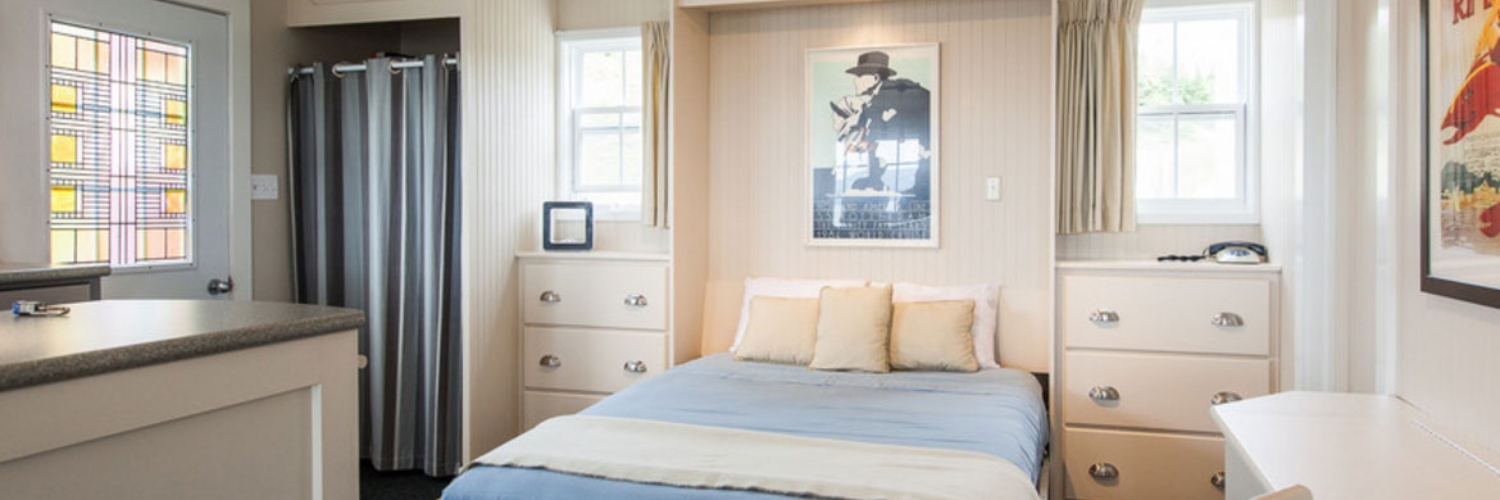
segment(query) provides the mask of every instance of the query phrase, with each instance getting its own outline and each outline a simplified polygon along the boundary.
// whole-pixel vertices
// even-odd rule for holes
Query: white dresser
[[[670,368],[669,293],[669,261],[667,255],[608,253],[554,253],[524,253],[519,256],[522,333],[521,363],[523,431],[551,417],[576,413],[608,395]]]
[[[1165,264],[1153,262],[1059,262],[1054,412],[1055,448],[1062,453],[1066,498],[1081,500],[1211,500],[1224,498],[1224,444],[1210,413],[1212,406],[1276,392],[1278,385],[1279,305],[1279,268],[1272,266],[1235,266],[1212,264]]]

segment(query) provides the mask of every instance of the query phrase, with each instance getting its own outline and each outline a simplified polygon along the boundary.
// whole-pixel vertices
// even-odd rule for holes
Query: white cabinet
[[[1224,498],[1223,442],[1210,415],[1212,407],[1276,392],[1278,385],[1279,269],[1273,266],[1240,267],[1212,264],[1060,263],[1058,281],[1057,394],[1054,421],[1059,430],[1055,448],[1063,454],[1066,497],[1077,500],[1123,500],[1154,499],[1215,500]]]
[[[581,411],[604,397],[670,368],[670,327],[669,265],[667,256],[651,254],[568,253],[532,253],[519,257],[522,331],[521,367],[523,424],[526,430],[549,418]]]

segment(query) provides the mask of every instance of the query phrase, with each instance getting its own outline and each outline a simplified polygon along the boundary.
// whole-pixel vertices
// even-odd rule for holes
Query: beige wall
[[[1396,110],[1392,124],[1396,146],[1393,154],[1397,239],[1397,267],[1400,326],[1396,348],[1397,393],[1447,426],[1451,426],[1494,453],[1500,453],[1500,432],[1494,427],[1496,415],[1500,415],[1500,400],[1489,396],[1500,383],[1500,363],[1495,362],[1500,350],[1500,311],[1420,292],[1420,135],[1422,131],[1419,106],[1421,77],[1418,61],[1420,46],[1417,0],[1393,0],[1391,18],[1395,26],[1391,40],[1396,52],[1392,74]]]
[[[540,204],[550,198],[554,185],[554,60],[553,11],[549,0],[472,0],[463,22],[462,82],[465,94],[463,161],[464,193],[463,266],[466,271],[463,295],[466,366],[465,395],[466,455],[467,459],[496,447],[519,431],[518,322],[517,276],[514,258],[516,251],[538,249]]]
[[[360,60],[377,51],[403,51],[457,45],[456,33],[440,34],[443,27],[456,28],[456,21],[424,21],[405,26],[395,23],[291,29],[286,27],[286,3],[282,1],[258,0],[252,2],[252,40],[252,174],[278,175],[280,197],[276,201],[252,201],[255,301],[288,301],[292,300],[289,206],[289,191],[287,183],[285,106],[288,67],[295,64]]]
[[[1000,340],[1001,363],[1035,371],[1048,371],[1053,244],[1052,145],[1053,26],[1050,0],[911,0],[763,10],[715,12],[710,18],[710,256],[705,327],[705,353],[726,350],[734,332],[744,277],[861,278],[934,284],[998,283],[1002,286]],[[810,48],[919,42],[941,42],[941,249],[817,248],[803,245],[808,212],[805,191],[803,70],[805,51]],[[984,177],[1002,178],[1002,202],[984,200]]]

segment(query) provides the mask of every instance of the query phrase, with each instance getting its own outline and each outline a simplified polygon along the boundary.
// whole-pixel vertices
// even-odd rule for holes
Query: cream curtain
[[[1138,30],[1144,0],[1061,0],[1059,4],[1058,63],[1058,104],[1059,234],[1135,231],[1135,216],[1136,54]]]
[[[668,206],[669,202],[668,151],[668,90],[670,70],[670,52],[669,45],[670,25],[666,22],[647,22],[642,27],[643,45],[642,43],[644,90],[642,125],[644,160],[642,219],[645,225],[665,229],[669,227]]]

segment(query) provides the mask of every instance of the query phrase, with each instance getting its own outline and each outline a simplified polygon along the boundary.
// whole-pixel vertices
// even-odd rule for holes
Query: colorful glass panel
[[[192,189],[189,175],[191,150],[187,125],[190,109],[190,50],[189,46],[56,22],[50,24],[50,117],[51,152],[47,168],[52,188],[50,226],[53,263],[63,264],[106,262],[119,267],[156,261],[185,262],[191,258]]]

